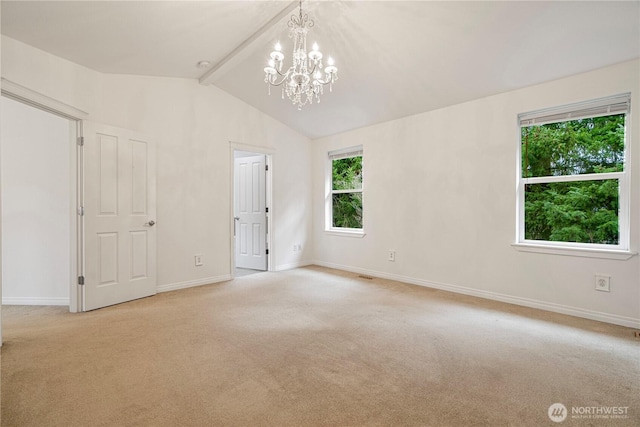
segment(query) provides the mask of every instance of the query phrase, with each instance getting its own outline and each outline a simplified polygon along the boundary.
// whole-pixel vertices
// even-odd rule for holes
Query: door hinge
[[[80,137],[78,137],[78,145],[80,146],[84,146],[84,137],[82,136]]]
[[[266,213],[269,213],[269,207],[264,208],[266,209]]]
[[[269,166],[267,163],[265,166],[265,170],[268,171],[269,171]]]
[[[269,255],[269,249],[266,249],[266,255]]]
[[[82,207],[81,205],[78,209],[78,215],[80,216],[84,216],[85,212],[83,205]]]
[[[85,284],[85,280],[84,276],[79,276],[78,279],[78,283],[79,285],[83,285]]]

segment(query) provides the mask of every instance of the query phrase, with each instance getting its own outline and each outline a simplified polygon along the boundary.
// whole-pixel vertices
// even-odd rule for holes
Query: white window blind
[[[550,109],[541,110],[520,114],[518,118],[521,126],[527,126],[571,120],[575,120],[583,118],[629,113],[630,107],[630,93],[626,93],[587,102],[571,104],[563,107]]]
[[[351,157],[362,156],[363,154],[363,148],[362,146],[352,147],[328,152],[328,156],[330,160],[335,160],[347,158]]]

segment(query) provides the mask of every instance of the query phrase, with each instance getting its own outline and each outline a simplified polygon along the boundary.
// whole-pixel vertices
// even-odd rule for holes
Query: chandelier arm
[[[282,73],[281,71],[276,68],[276,71],[279,76],[286,77],[290,74],[291,71],[291,67],[287,69],[286,73]]]
[[[309,72],[310,77],[311,75],[312,77],[315,72],[317,68],[318,70],[317,64],[314,63],[313,69]],[[317,81],[322,84],[325,85],[330,83],[330,79],[329,81],[325,81],[321,79],[315,79],[315,78],[312,80]]]
[[[281,74],[279,74],[283,77],[285,77],[279,83],[275,83],[269,82],[267,83],[271,86],[275,86],[274,87],[280,86],[286,81],[287,81],[286,77],[288,76]]]
[[[329,84],[332,83],[331,79],[327,80],[318,79],[314,79],[314,81],[316,81],[320,83],[324,86]],[[315,63],[314,66],[309,75],[313,75],[315,72],[317,68],[317,66]]]

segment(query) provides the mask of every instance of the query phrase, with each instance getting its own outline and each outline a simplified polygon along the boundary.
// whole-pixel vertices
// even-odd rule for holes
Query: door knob
[[[144,224],[150,227],[154,226],[156,224],[154,220],[151,220],[148,222]]]

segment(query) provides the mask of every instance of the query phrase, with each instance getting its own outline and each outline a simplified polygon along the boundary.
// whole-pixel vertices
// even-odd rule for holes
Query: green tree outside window
[[[362,156],[351,157],[336,159],[332,160],[332,227],[337,228],[363,229],[362,214],[362,187],[363,177]]]
[[[524,235],[527,240],[588,243],[616,245],[620,242],[619,215],[620,201],[618,177],[606,177],[607,173],[624,171],[625,129],[625,113],[601,117],[595,117],[531,126],[521,126],[522,178],[547,177],[556,177],[591,174],[602,174],[602,179],[575,180],[541,183],[529,183],[524,185]]]

